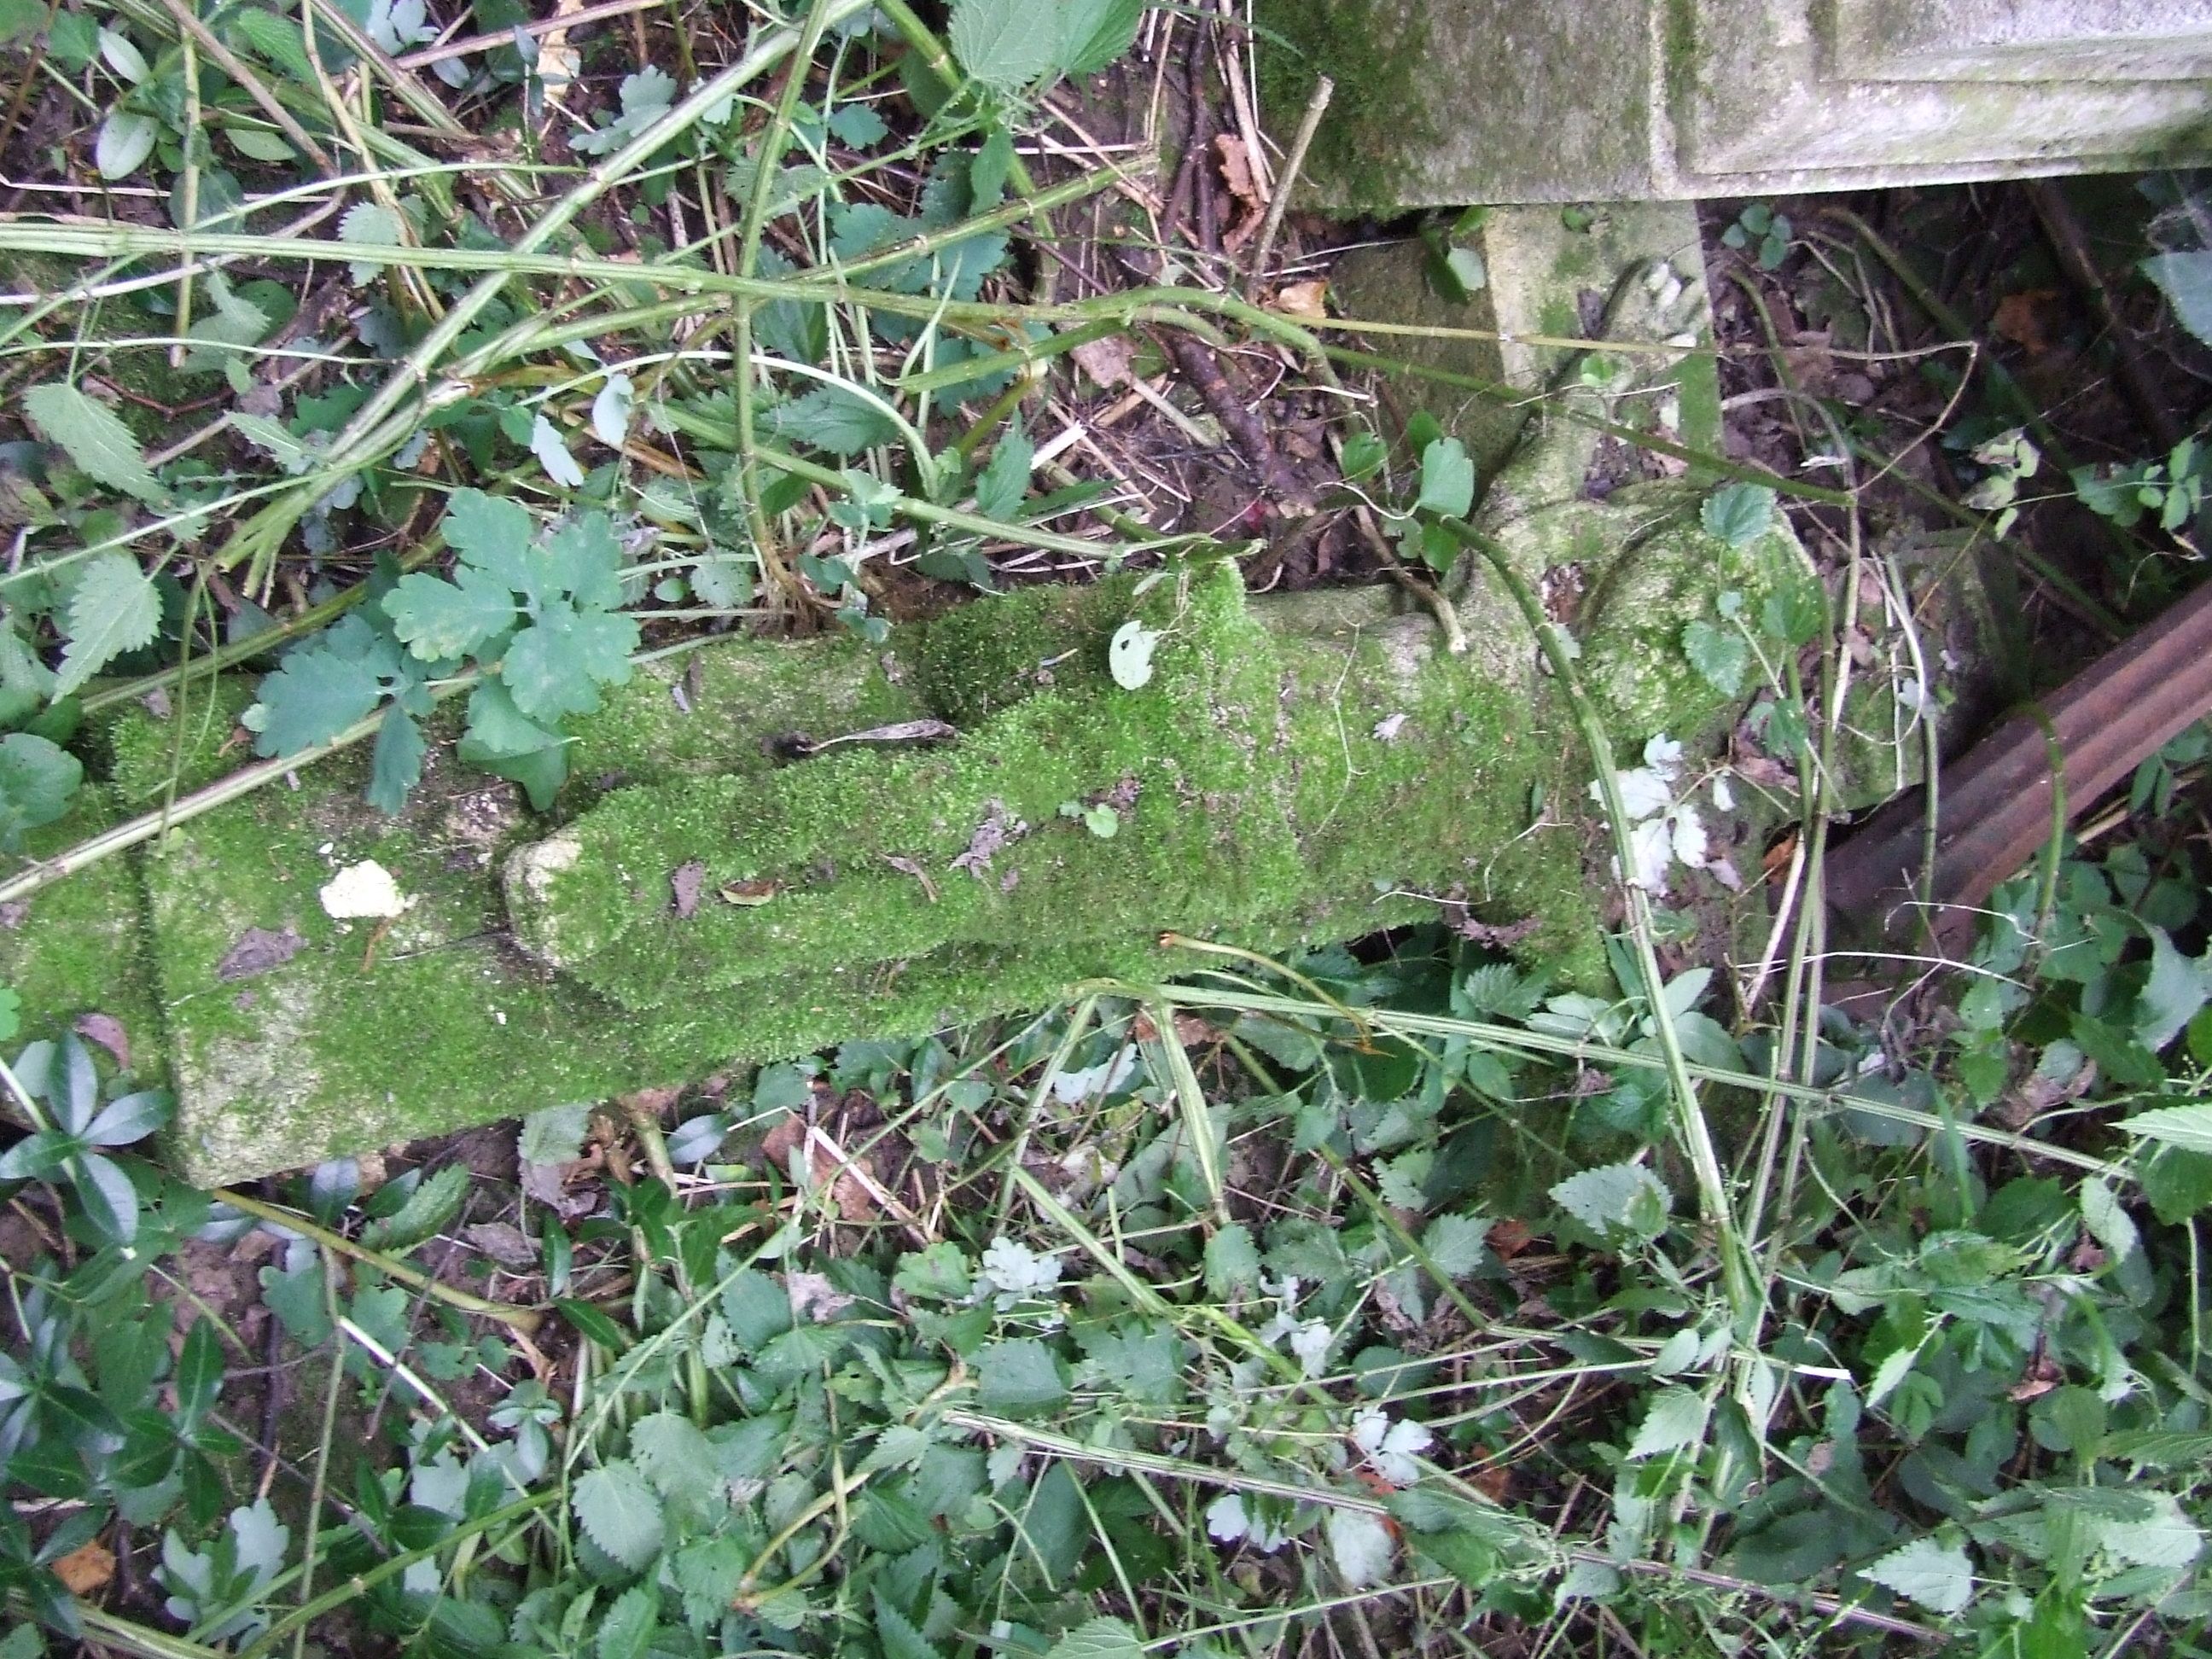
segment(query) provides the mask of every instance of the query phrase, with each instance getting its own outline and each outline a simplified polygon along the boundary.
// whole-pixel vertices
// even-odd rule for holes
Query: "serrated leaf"
[[[1706,532],[1737,549],[1747,547],[1766,533],[1772,525],[1778,501],[1776,491],[1765,486],[1739,483],[1724,486],[1708,497],[1702,506],[1700,518]]]
[[[1152,679],[1153,653],[1162,634],[1134,618],[1120,624],[1109,641],[1109,672],[1117,685],[1130,690],[1139,690]]]
[[[451,495],[442,526],[448,544],[464,559],[516,591],[526,591],[531,586],[527,559],[537,526],[529,513],[509,497],[495,497],[476,489],[462,489]]]
[[[0,850],[19,851],[25,833],[64,817],[83,778],[81,763],[45,737],[17,732],[0,738]]]
[[[314,458],[307,445],[278,420],[234,410],[229,416],[230,424],[251,442],[275,459],[288,474],[295,475],[306,471]]]
[[[60,446],[77,468],[94,480],[151,503],[161,500],[165,493],[146,463],[142,450],[126,426],[113,411],[71,385],[52,383],[29,388],[22,393],[22,408],[35,428],[48,441]]]
[[[398,637],[418,659],[433,662],[465,656],[514,624],[518,613],[514,594],[502,580],[473,564],[459,564],[453,581],[420,572],[404,576],[380,601]]]
[[[1458,1278],[1472,1272],[1488,1256],[1487,1224],[1479,1217],[1449,1213],[1432,1220],[1422,1237],[1422,1246],[1440,1271],[1449,1277]]]
[[[625,1590],[608,1608],[599,1622],[592,1659],[645,1659],[659,1620],[659,1592],[650,1584],[636,1584]]]
[[[963,70],[978,84],[1000,91],[1018,91],[1059,69],[1062,44],[1060,7],[1032,0],[957,0],[951,14],[948,41]]]
[[[550,1165],[570,1162],[580,1156],[592,1108],[586,1104],[573,1104],[545,1108],[525,1115],[518,1139],[518,1161],[526,1164]]]
[[[258,718],[256,753],[265,757],[289,757],[330,740],[373,711],[383,696],[383,682],[369,664],[319,645],[308,645],[289,653],[277,670],[262,678],[258,693]]]
[[[1748,643],[1733,629],[1721,627],[1703,619],[1695,619],[1686,624],[1681,639],[1686,655],[1697,672],[1723,696],[1733,697],[1741,694],[1750,666],[1751,655]]]
[[[718,1481],[713,1449],[703,1432],[686,1417],[673,1411],[660,1411],[639,1419],[630,1430],[631,1460],[660,1493],[670,1498],[703,1497]]]
[[[575,1482],[571,1503],[576,1521],[592,1541],[611,1559],[634,1571],[644,1569],[660,1551],[665,1535],[662,1502],[634,1465],[626,1461],[616,1461],[588,1472]]]
[[[1325,1528],[1336,1570],[1348,1587],[1359,1590],[1383,1582],[1389,1577],[1395,1551],[1390,1534],[1381,1518],[1369,1512],[1339,1508],[1329,1512]]]
[[[458,1162],[447,1164],[421,1180],[396,1212],[368,1224],[362,1231],[362,1242],[369,1248],[389,1252],[406,1249],[434,1235],[451,1220],[465,1198],[471,1175],[467,1165]]]
[[[1260,1284],[1262,1263],[1250,1229],[1240,1223],[1219,1228],[1207,1242],[1203,1260],[1207,1292],[1217,1299],[1228,1300],[1238,1292],[1255,1291]]]
[[[2139,1243],[2139,1231],[2114,1188],[2100,1177],[2092,1176],[2083,1181],[2079,1196],[2085,1229],[2117,1261],[2125,1259],[2134,1253]]]
[[[1134,44],[1146,0],[1063,0],[1061,13],[1062,34],[1057,54],[1059,70],[1072,77],[1090,75],[1103,69],[1128,52]]]
[[[2117,1126],[2124,1132],[2149,1140],[2196,1152],[2212,1153],[2212,1105],[2201,1104],[2155,1109],[2122,1120]]]
[[[1096,1617],[1065,1632],[1048,1651],[1045,1659],[1141,1659],[1146,1648],[1130,1626],[1117,1617]]]
[[[770,434],[848,458],[898,437],[898,425],[880,406],[842,386],[819,386],[798,398],[762,411],[759,424]]]
[[[148,644],[155,636],[161,619],[158,592],[135,560],[118,552],[94,556],[83,568],[70,594],[66,613],[67,642],[53,692],[57,698],[66,696],[81,687],[117,655]]]
[[[1583,1170],[1552,1188],[1549,1196],[1567,1213],[1601,1238],[1626,1233],[1646,1239],[1655,1238],[1665,1230],[1672,1202],[1671,1195],[1656,1175],[1644,1165],[1625,1163]]]
[[[111,111],[102,122],[94,143],[94,165],[101,178],[111,181],[124,179],[137,172],[152,155],[159,140],[160,125],[155,116],[118,106]]]
[[[1860,1571],[1860,1575],[1933,1612],[1947,1615],[1960,1613],[1972,1599],[1973,1565],[1962,1547],[1929,1537],[1917,1540],[1886,1554]]]
[[[506,652],[501,672],[519,710],[528,719],[551,723],[569,714],[589,714],[599,707],[599,685],[625,683],[631,673],[629,653],[638,647],[640,624],[631,617],[596,611],[581,611],[562,601],[544,607],[536,623],[522,631]]]
[[[540,579],[532,591],[542,597],[546,591],[567,592],[580,607],[617,610],[623,601],[620,575],[622,549],[607,514],[592,510],[559,525],[545,540],[536,571]]]
[[[1476,480],[1474,466],[1460,439],[1442,437],[1429,443],[1422,453],[1417,507],[1454,518],[1464,517],[1472,507]]]
[[[2150,1513],[2140,1520],[2105,1520],[2098,1524],[2099,1543],[2108,1552],[2136,1565],[2162,1569],[2187,1567],[2203,1553],[2203,1532],[2185,1514],[2172,1493],[2154,1490],[2142,1494],[2150,1504]]]
[[[404,228],[398,213],[376,202],[361,202],[349,208],[340,221],[338,240],[354,246],[398,246],[404,245]],[[367,284],[386,268],[386,262],[371,258],[357,258],[349,262],[349,276],[356,287]]]
[[[938,1649],[927,1640],[921,1630],[878,1589],[872,1595],[876,1632],[884,1659],[942,1659]]]
[[[986,1345],[975,1354],[973,1363],[978,1379],[978,1398],[987,1410],[1018,1413],[1044,1409],[1066,1400],[1068,1391],[1056,1358],[1041,1340],[1025,1338],[997,1341]]]
[[[1014,519],[1026,494],[1034,453],[1034,446],[1018,426],[1010,428],[1000,439],[988,465],[977,478],[975,487],[976,512],[983,517],[1003,520]]]
[[[534,418],[529,447],[554,483],[567,489],[581,487],[586,474],[569,450],[562,432],[542,413]]]
[[[854,149],[865,149],[878,143],[889,133],[889,126],[869,104],[853,102],[840,105],[828,118],[828,129],[838,142]]]
[[[1696,1447],[1703,1439],[1709,1413],[1708,1403],[1701,1395],[1686,1388],[1668,1388],[1653,1395],[1626,1455],[1632,1460]]]

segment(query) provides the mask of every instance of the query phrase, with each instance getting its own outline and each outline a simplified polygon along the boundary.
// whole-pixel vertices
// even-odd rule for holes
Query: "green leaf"
[[[568,1104],[542,1109],[525,1115],[518,1138],[517,1158],[524,1164],[550,1165],[571,1162],[580,1156],[591,1112],[587,1104]]]
[[[1479,1217],[1449,1213],[1433,1219],[1422,1237],[1423,1248],[1443,1273],[1455,1279],[1472,1272],[1488,1257],[1487,1224]]]
[[[592,1659],[645,1659],[659,1620],[659,1592],[650,1584],[636,1584],[625,1590],[607,1609],[600,1621]]]
[[[1065,1632],[1048,1651],[1045,1659],[1141,1659],[1146,1649],[1134,1631],[1122,1620],[1112,1617],[1096,1617]]]
[[[373,750],[371,779],[364,796],[369,804],[386,814],[398,815],[404,808],[409,793],[419,781],[428,746],[416,722],[396,702],[387,708]]]
[[[1344,441],[1340,462],[1343,476],[1347,482],[1358,482],[1376,472],[1388,459],[1389,447],[1386,441],[1375,433],[1363,429],[1352,432]]]
[[[403,222],[398,212],[374,202],[361,202],[349,208],[340,220],[338,240],[351,246],[393,247],[404,245]],[[385,261],[371,258],[356,258],[349,264],[351,282],[357,286],[369,283],[386,267]]]
[[[1695,619],[1685,625],[1682,640],[1685,653],[1699,675],[1724,696],[1734,697],[1741,693],[1750,665],[1751,654],[1748,644],[1734,629],[1722,627],[1703,619]]]
[[[2149,1140],[2196,1152],[2212,1154],[2212,1104],[2197,1104],[2151,1110],[2121,1121],[2117,1127],[2127,1133]]]
[[[1126,690],[1139,690],[1150,682],[1152,673],[1152,655],[1162,634],[1133,618],[1119,625],[1109,642],[1109,669],[1116,684]]]
[[[19,851],[25,833],[64,817],[82,781],[82,768],[76,759],[45,738],[18,732],[0,738],[0,850]]]
[[[589,714],[599,708],[599,685],[624,683],[630,676],[629,653],[637,648],[641,629],[635,617],[598,611],[582,611],[560,601],[541,610],[536,624],[520,633],[506,652],[500,674],[526,718],[553,723],[568,714]]]
[[[1447,517],[1463,517],[1473,506],[1476,472],[1462,441],[1455,438],[1443,438],[1430,442],[1423,451],[1417,509],[1426,509]]]
[[[1559,1183],[1550,1190],[1550,1198],[1575,1219],[1601,1238],[1625,1233],[1649,1240],[1665,1231],[1672,1203],[1671,1194],[1656,1175],[1644,1165],[1625,1163],[1584,1170]]]
[[[1632,1460],[1697,1447],[1704,1438],[1710,1408],[1704,1396],[1692,1389],[1677,1387],[1661,1390],[1651,1396],[1644,1416],[1625,1455]]]
[[[2141,1520],[2106,1519],[2098,1525],[2099,1541],[2106,1551],[2136,1565],[2160,1569],[2187,1567],[2203,1551],[2203,1533],[2189,1518],[2172,1495],[2161,1490],[2143,1493],[2151,1511]]]
[[[2182,324],[2201,341],[2212,344],[2212,250],[2160,253],[2143,261],[2141,267],[2148,277],[2164,293]]]
[[[565,592],[582,608],[619,609],[623,599],[621,578],[622,550],[607,513],[592,510],[562,523],[545,539],[532,593],[540,598],[548,591]]]
[[[2212,997],[2212,949],[2195,959],[2185,956],[2175,947],[2164,928],[2150,927],[2154,951],[2151,970],[2138,998],[2134,1036],[2143,1048],[2155,1054],[2173,1040]]]
[[[465,1198],[471,1175],[466,1164],[458,1162],[446,1164],[421,1181],[395,1213],[364,1226],[361,1242],[370,1249],[388,1252],[404,1250],[432,1236],[451,1220]]]
[[[1132,49],[1140,24],[1145,0],[1062,0],[1060,9],[1062,33],[1057,53],[1059,70],[1070,76],[1087,76],[1103,69]]]
[[[105,553],[94,557],[84,566],[72,590],[67,607],[66,627],[68,640],[53,693],[58,699],[76,691],[117,655],[145,646],[154,639],[161,622],[161,603],[153,584],[133,559],[121,553]]]
[[[977,514],[988,518],[1004,520],[1014,519],[1027,492],[1035,447],[1018,425],[1007,431],[999,441],[987,466],[977,477],[975,492]]]
[[[998,91],[1017,91],[1059,69],[1063,40],[1060,6],[1028,0],[957,0],[951,13],[948,41],[963,70],[976,82]]]
[[[531,586],[526,555],[535,536],[536,526],[529,513],[509,497],[495,497],[472,488],[456,490],[449,499],[442,525],[447,543],[463,559],[501,580],[514,591],[528,591]]]
[[[717,1482],[714,1450],[703,1432],[686,1417],[672,1411],[660,1411],[639,1419],[630,1428],[631,1459],[659,1492],[672,1499],[704,1498]]]
[[[370,663],[330,647],[326,641],[306,644],[288,654],[280,668],[262,678],[257,706],[247,714],[258,718],[256,753],[268,757],[288,757],[330,740],[373,711],[383,696],[383,681]]]
[[[618,1460],[586,1473],[574,1485],[571,1501],[575,1518],[587,1536],[613,1559],[633,1571],[644,1569],[660,1551],[665,1533],[662,1502],[632,1463]]]
[[[1765,534],[1773,524],[1778,499],[1775,490],[1765,486],[1739,483],[1723,487],[1706,499],[1701,509],[1701,521],[1706,532],[1734,547],[1745,548]]]
[[[884,1659],[941,1659],[940,1653],[915,1626],[877,1589],[872,1596],[877,1637]]]
[[[124,1170],[111,1160],[96,1153],[83,1153],[72,1161],[76,1190],[88,1218],[99,1231],[112,1239],[126,1244],[135,1239],[139,1216],[139,1206],[136,1187]]]
[[[161,501],[166,494],[148,465],[138,444],[121,419],[105,405],[67,383],[52,383],[30,388],[21,394],[24,411],[45,439],[61,447],[78,469],[95,480],[149,503]]]
[[[1917,1540],[1887,1553],[1859,1571],[1860,1575],[1935,1613],[1949,1616],[1962,1611],[1972,1599],[1973,1566],[1962,1547],[1929,1537]]]
[[[2112,1187],[2100,1177],[2091,1176],[2083,1182],[2079,1198],[2086,1231],[2118,1261],[2132,1255],[2139,1244],[2139,1231]]]
[[[468,705],[468,738],[487,756],[508,758],[528,754],[561,743],[559,734],[528,720],[520,712],[505,685],[497,679],[483,680],[471,691]]]
[[[1067,1397],[1068,1389],[1057,1358],[1043,1343],[1034,1339],[1014,1339],[987,1344],[975,1353],[973,1362],[978,1376],[978,1398],[986,1409],[1017,1413],[1044,1409],[1059,1404]]]
[[[1218,1299],[1226,1301],[1239,1292],[1255,1291],[1260,1285],[1262,1265],[1252,1233],[1247,1225],[1238,1222],[1219,1229],[1207,1242],[1205,1252],[1205,1273],[1207,1293]]]
[[[118,106],[109,112],[96,135],[94,159],[96,169],[103,179],[120,179],[136,173],[153,154],[160,137],[161,123],[151,114]]]
[[[514,594],[503,580],[465,562],[458,566],[452,582],[422,572],[404,575],[382,599],[382,606],[400,641],[420,659],[432,662],[462,657],[514,624],[518,613]]]
[[[793,400],[762,411],[759,423],[766,432],[846,458],[895,440],[899,434],[898,424],[881,406],[843,386],[823,385]]]

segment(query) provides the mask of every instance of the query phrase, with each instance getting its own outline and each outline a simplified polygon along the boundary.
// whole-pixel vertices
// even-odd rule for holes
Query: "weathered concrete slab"
[[[1333,75],[1340,96],[1309,160],[1305,190],[1317,206],[1387,210],[1412,205],[1706,198],[2131,168],[2212,161],[2212,0],[1556,0],[1536,7],[1510,0],[1261,0],[1260,19],[1291,46],[1260,46],[1271,118],[1285,128],[1296,119],[1316,72]]]

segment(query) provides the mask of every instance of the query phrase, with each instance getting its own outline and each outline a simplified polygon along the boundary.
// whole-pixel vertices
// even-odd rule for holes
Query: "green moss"
[[[1430,60],[1431,8],[1403,0],[1261,0],[1256,8],[1258,94],[1269,125],[1284,135],[1295,130],[1320,76],[1329,76],[1336,89],[1308,155],[1304,170],[1319,193],[1352,210],[1396,211],[1408,199],[1402,178],[1382,158],[1419,153],[1442,141],[1425,99],[1419,95],[1419,76]]]

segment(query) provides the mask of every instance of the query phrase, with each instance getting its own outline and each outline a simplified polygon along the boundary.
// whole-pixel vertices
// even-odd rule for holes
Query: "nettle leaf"
[[[1930,1537],[1916,1540],[1885,1555],[1859,1571],[1862,1576],[1933,1612],[1947,1615],[1960,1613],[1972,1599],[1973,1565],[1962,1547]]]
[[[586,1473],[575,1484],[572,1496],[573,1511],[582,1529],[600,1549],[624,1567],[641,1571],[659,1553],[665,1535],[662,1502],[633,1464],[618,1460]]]
[[[1048,1652],[1045,1659],[1141,1659],[1146,1646],[1134,1631],[1124,1620],[1110,1617],[1096,1617],[1066,1632]]]
[[[611,1603],[599,1624],[592,1659],[641,1659],[649,1650],[653,1633],[659,1621],[659,1593],[652,1584],[635,1584]]]
[[[404,225],[398,212],[375,202],[362,202],[349,209],[340,220],[338,240],[352,246],[394,247],[404,245]],[[349,276],[356,287],[367,284],[386,268],[385,261],[359,258],[349,262]]]
[[[948,41],[963,70],[977,83],[1000,92],[1020,90],[1060,69],[1063,40],[1060,7],[1032,0],[957,0],[951,13]]]
[[[1624,1233],[1647,1240],[1657,1237],[1666,1229],[1673,1197],[1657,1176],[1644,1165],[1625,1163],[1584,1170],[1557,1184],[1548,1194],[1568,1215],[1600,1237],[1608,1238]]]
[[[66,611],[67,643],[53,693],[58,699],[76,691],[116,656],[152,641],[161,622],[161,603],[154,585],[135,560],[122,553],[105,553],[94,557],[84,566],[71,592]]]
[[[1737,549],[1747,547],[1769,532],[1773,521],[1778,497],[1773,489],[1765,486],[1739,483],[1723,487],[1707,498],[1701,509],[1701,521],[1706,532]]]
[[[1034,1339],[1016,1339],[989,1343],[978,1351],[972,1360],[978,1376],[978,1397],[986,1409],[1018,1413],[1044,1409],[1058,1404],[1067,1397],[1068,1388],[1058,1359],[1042,1342]]]
[[[68,383],[53,383],[28,388],[22,395],[22,409],[42,436],[63,448],[75,465],[94,480],[147,502],[161,501],[166,494],[145,461],[142,449],[122,420],[105,405]]]
[[[1681,639],[1686,655],[1697,672],[1723,696],[1733,697],[1741,693],[1750,667],[1751,655],[1748,643],[1737,631],[1698,618],[1686,624]]]
[[[878,404],[842,386],[823,385],[791,401],[762,411],[759,423],[768,433],[848,458],[896,439],[898,423]]]
[[[18,732],[0,738],[0,850],[19,851],[25,833],[64,817],[83,777],[81,763],[46,738]]]
[[[1263,1267],[1250,1228],[1240,1223],[1221,1228],[1206,1242],[1204,1267],[1207,1293],[1219,1299],[1228,1299],[1240,1291],[1249,1291],[1258,1289]]]
[[[1638,1459],[1698,1446],[1703,1440],[1710,1407],[1703,1395],[1687,1388],[1669,1388],[1652,1395],[1644,1419],[1626,1454],[1629,1459]]]
[[[1060,70],[1071,76],[1087,76],[1105,68],[1133,48],[1140,23],[1146,0],[1065,0],[1060,9],[1062,33],[1058,55]]]
[[[989,462],[977,478],[975,490],[977,514],[995,520],[1011,520],[1016,515],[1027,492],[1030,470],[1034,457],[1034,445],[1018,425],[1001,436]]]
[[[2130,1134],[2191,1152],[2212,1154],[2212,1105],[2200,1104],[2154,1109],[2124,1120],[2117,1126]]]

